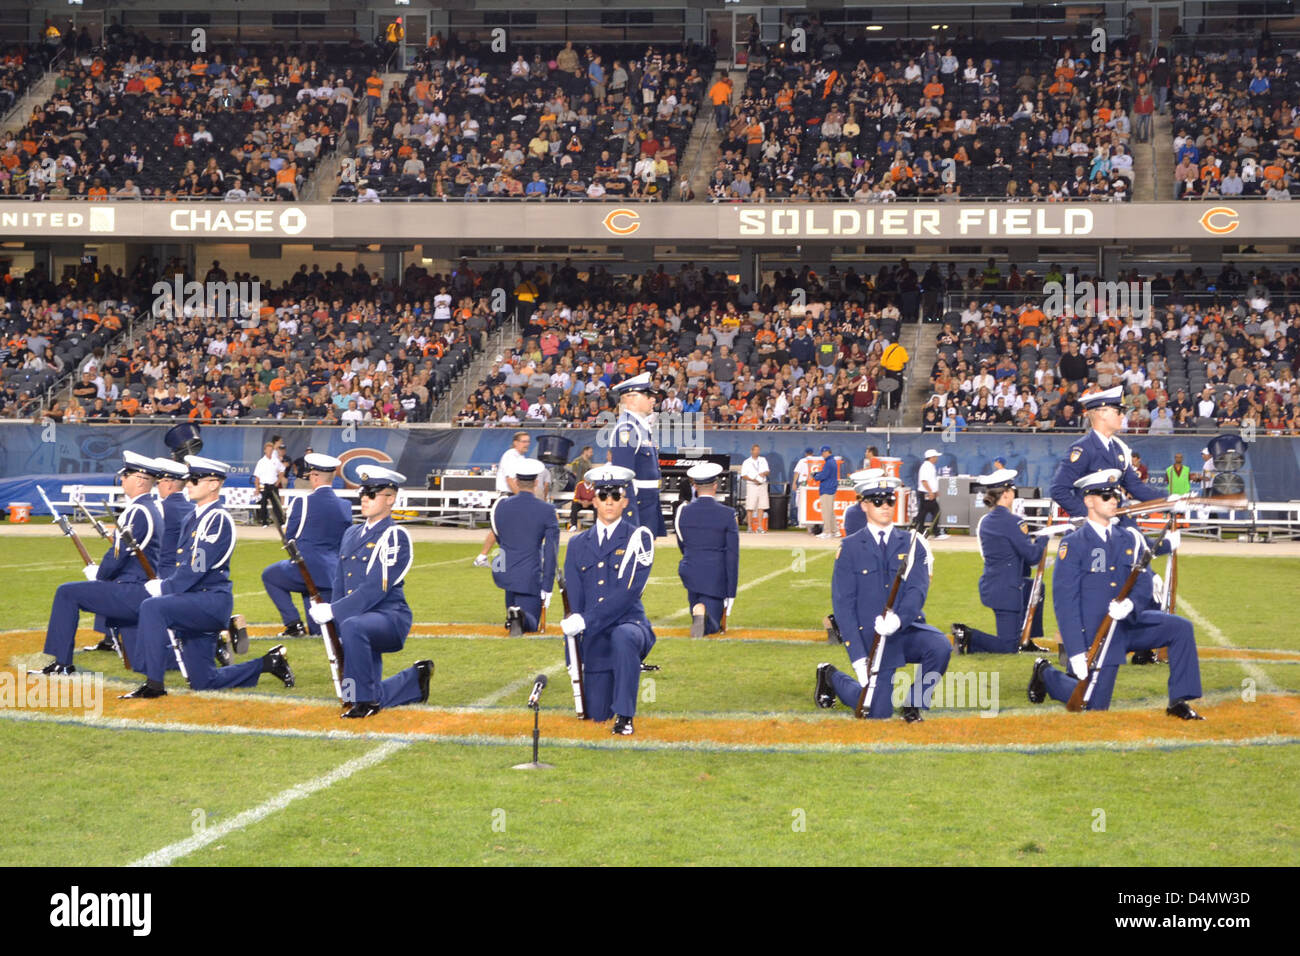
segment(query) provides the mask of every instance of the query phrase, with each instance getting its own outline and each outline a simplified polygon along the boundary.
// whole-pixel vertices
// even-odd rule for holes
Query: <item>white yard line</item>
[[[1222,647],[1232,650],[1240,649],[1229,640],[1219,628],[1195,609],[1183,596],[1179,594],[1176,608],[1178,613],[1185,614],[1200,630],[1209,635],[1212,641]],[[1245,673],[1255,680],[1261,690],[1270,693],[1278,692],[1279,688],[1263,668],[1250,661],[1243,660],[1238,662]]]
[[[795,569],[791,566],[779,569],[742,584],[737,587],[737,595],[785,574],[792,573]],[[836,553],[829,550],[820,550],[814,553],[807,554],[805,558],[805,566],[819,559]],[[690,607],[670,613],[663,620],[670,620],[685,617],[690,614]]]
[[[321,791],[385,760],[392,755],[411,746],[412,740],[388,740],[359,757],[353,758],[325,774],[288,788],[261,804],[185,839],[164,847],[127,865],[134,867],[157,867],[166,866],[207,846],[231,833],[241,831],[286,808],[292,803]],[[527,677],[510,683],[475,702],[471,707],[486,708],[531,684],[533,677]],[[566,669],[561,662],[546,669],[548,677]]]

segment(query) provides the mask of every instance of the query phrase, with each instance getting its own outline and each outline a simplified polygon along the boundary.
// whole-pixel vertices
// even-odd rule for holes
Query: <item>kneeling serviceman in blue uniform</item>
[[[674,530],[682,557],[677,571],[688,594],[688,602],[692,617],[692,638],[721,632],[723,619],[732,609],[737,591],[739,552],[739,537],[735,511],[716,499],[718,479],[723,470],[721,464],[705,462],[691,467],[686,474],[695,488],[696,498],[678,508],[674,521]]]
[[[614,735],[632,735],[642,663],[656,641],[640,599],[650,576],[654,555],[654,536],[651,530],[624,516],[625,501],[635,475],[630,469],[604,464],[588,471],[586,478],[596,490],[597,520],[591,528],[571,538],[566,553],[564,582],[570,599],[570,614],[560,622],[565,636],[582,635],[580,643],[584,675],[587,717],[598,723],[614,718]]]
[[[61,584],[56,590],[43,651],[55,658],[41,670],[46,674],[69,674],[76,671],[72,662],[80,611],[91,611],[103,616],[105,628],[116,627],[133,667],[139,669],[141,661],[134,630],[141,604],[148,598],[143,569],[135,554],[122,543],[122,529],[127,529],[152,564],[157,567],[164,528],[163,511],[152,494],[155,480],[163,474],[156,459],[125,450],[120,485],[130,501],[117,520],[112,544],[99,563],[83,567],[85,581]]]
[[[295,678],[279,645],[262,657],[218,669],[213,665],[220,631],[230,623],[233,599],[228,565],[236,540],[234,522],[220,502],[220,492],[230,466],[207,458],[186,456],[190,497],[196,509],[179,530],[177,564],[166,578],[153,577],[144,586],[150,597],[140,605],[138,642],[143,654],[146,683],[124,698],[131,699],[154,698],[166,695],[164,680],[169,658],[175,660],[192,688],[198,690],[254,686],[264,672],[269,672],[291,688]]]
[[[1118,667],[1130,650],[1168,647],[1169,669],[1167,715],[1189,720],[1202,719],[1187,702],[1202,696],[1198,658],[1192,624],[1183,618],[1152,609],[1152,574],[1145,570],[1128,597],[1121,601],[1115,599],[1130,573],[1149,546],[1140,531],[1112,522],[1123,498],[1121,471],[1109,468],[1080,478],[1076,483],[1088,511],[1086,524],[1064,537],[1058,549],[1053,580],[1053,603],[1071,673],[1057,671],[1045,657],[1036,660],[1028,690],[1029,701],[1040,704],[1047,696],[1064,703],[1069,700],[1079,681],[1088,677],[1087,654],[1101,623],[1109,615],[1114,633],[1101,661],[1094,663],[1095,681],[1085,708],[1089,710],[1108,710]],[[1178,546],[1177,530],[1164,537],[1172,549]]]
[[[1060,529],[1053,527],[1045,528],[1031,535],[1026,524],[1014,515],[1010,508],[1016,497],[1015,481],[1018,471],[1001,468],[993,474],[979,477],[978,484],[983,488],[985,506],[989,509],[977,524],[976,533],[984,565],[978,587],[981,603],[995,612],[996,634],[991,634],[961,623],[952,624],[957,653],[1016,653],[1021,650],[1021,637],[1032,588],[1029,579],[1041,558],[1051,535]],[[1031,640],[1043,635],[1042,622],[1043,604],[1040,600],[1034,610],[1026,651],[1045,651]]]
[[[434,663],[424,659],[386,679],[382,679],[382,655],[403,649],[411,627],[412,614],[404,596],[402,583],[413,562],[413,547],[408,531],[394,522],[391,515],[404,475],[378,466],[364,466],[357,470],[362,483],[359,502],[364,523],[350,527],[343,537],[330,603],[313,604],[308,612],[317,625],[336,620],[343,649],[343,689],[352,706],[340,716],[347,718],[367,718],[387,707],[427,701]]]
[[[833,707],[836,697],[855,710],[870,673],[869,655],[877,632],[885,641],[875,692],[866,705],[868,718],[885,719],[893,714],[893,674],[906,663],[922,663],[921,677],[911,687],[901,714],[909,723],[921,720],[921,711],[927,708],[934,687],[946,671],[952,648],[946,636],[926,623],[922,611],[928,592],[933,560],[927,541],[919,535],[893,525],[898,478],[885,475],[881,468],[854,473],[856,490],[864,498],[867,526],[843,540],[835,562],[832,580],[833,612],[857,679],[842,673],[827,662],[817,666],[815,701],[820,708]],[[910,561],[891,611],[884,613],[889,593],[898,570]]]
[[[559,528],[555,508],[535,496],[537,480],[545,467],[541,461],[524,458],[515,463],[514,474],[518,490],[516,494],[496,499],[490,512],[491,525],[500,550],[492,563],[492,576],[496,585],[504,590],[507,611],[506,626],[512,636],[540,631],[544,607],[549,607],[558,558]]]
[[[332,481],[342,461],[331,456],[318,453],[308,453],[304,457],[311,494],[292,498],[285,511],[285,537],[296,541],[323,602],[330,602],[342,537],[352,523],[351,507],[348,501],[338,496],[332,488]],[[262,581],[285,626],[279,638],[319,635],[319,626],[313,620],[305,627],[293,603],[293,594],[303,594],[304,608],[308,606],[306,585],[296,564],[289,560],[281,560],[267,567],[262,574]]]

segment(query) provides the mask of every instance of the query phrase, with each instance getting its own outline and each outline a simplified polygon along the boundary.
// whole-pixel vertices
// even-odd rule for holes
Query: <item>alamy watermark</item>
[[[1070,318],[1106,314],[1117,316],[1131,315],[1138,319],[1147,319],[1152,313],[1152,286],[1150,282],[1094,281],[1078,281],[1071,275],[1066,276],[1064,283],[1054,281],[1045,283],[1042,290],[1044,297],[1042,312],[1053,318],[1063,317]]]
[[[223,319],[239,319],[257,315],[262,305],[260,282],[215,282],[184,281],[183,275],[173,275],[171,283],[161,279],[150,289],[155,297],[151,309],[155,318],[174,317],[183,313]]]
[[[66,675],[49,675],[41,673],[16,673],[9,671],[0,671],[0,709],[29,710],[82,710],[84,717],[102,717],[104,694],[104,675],[99,672],[81,671]]]
[[[923,707],[935,708],[978,709],[980,718],[996,717],[1000,709],[1000,673],[996,671],[950,671],[942,673],[928,671],[918,674]],[[900,669],[894,673],[891,701],[895,709],[908,705],[911,699],[913,681],[908,670]]]

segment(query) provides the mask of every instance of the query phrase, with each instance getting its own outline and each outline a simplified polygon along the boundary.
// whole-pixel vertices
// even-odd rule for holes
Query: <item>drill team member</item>
[[[1050,491],[1052,499],[1072,518],[1082,518],[1088,513],[1077,485],[1080,478],[1107,469],[1119,469],[1122,486],[1132,498],[1144,501],[1165,497],[1160,491],[1142,481],[1132,466],[1130,449],[1118,436],[1122,423],[1122,387],[1116,387],[1083,395],[1080,401],[1091,425],[1091,431],[1073,443],[1057,470]]]
[[[645,372],[627,379],[610,389],[620,397],[620,413],[612,434],[611,464],[630,469],[634,474],[634,496],[628,503],[626,514],[634,523],[648,528],[654,537],[666,535],[666,528],[660,508],[660,472],[651,424],[657,398],[662,397],[664,391],[651,381],[650,372]]]
[[[565,583],[570,599],[570,614],[560,621],[565,636],[580,635],[588,717],[598,723],[614,718],[614,735],[632,735],[642,663],[655,643],[655,636],[640,600],[650,575],[654,557],[654,537],[649,529],[635,524],[623,511],[634,475],[632,470],[607,464],[591,469],[586,476],[597,492],[597,520],[593,527],[571,538],[566,552]]]
[[[1097,666],[1096,681],[1087,704],[1087,710],[1108,710],[1117,670],[1129,651],[1168,647],[1169,669],[1167,715],[1187,720],[1203,719],[1187,702],[1202,695],[1199,666],[1192,624],[1185,619],[1153,609],[1150,574],[1143,574],[1128,597],[1121,601],[1114,598],[1148,545],[1140,531],[1112,522],[1122,499],[1123,475],[1118,469],[1107,469],[1083,477],[1075,484],[1088,512],[1086,524],[1061,539],[1053,579],[1053,603],[1071,673],[1058,672],[1045,657],[1036,660],[1028,690],[1029,701],[1040,704],[1047,696],[1067,703],[1079,680],[1088,676],[1087,654],[1099,626],[1108,613],[1114,623],[1113,639]],[[1177,530],[1164,538],[1172,549],[1178,546]]]
[[[346,718],[367,718],[384,708],[427,701],[434,663],[424,659],[384,680],[382,676],[382,655],[402,650],[410,630],[412,614],[404,596],[403,581],[413,562],[413,546],[408,532],[391,518],[399,487],[406,479],[401,473],[376,466],[364,466],[357,470],[362,483],[360,498],[363,523],[349,528],[342,540],[330,603],[314,603],[308,613],[319,625],[336,620],[343,651],[343,682],[346,694],[352,688],[352,707],[341,715]]]
[[[549,606],[557,563],[559,527],[555,509],[536,496],[537,479],[545,469],[543,463],[534,459],[522,459],[513,466],[517,490],[513,496],[497,499],[490,512],[491,526],[500,550],[492,565],[493,581],[504,590],[507,610],[506,625],[512,636],[539,631],[542,608]]]
[[[180,539],[180,529],[193,514],[194,506],[185,493],[188,468],[184,463],[161,457],[154,460],[160,476],[157,481],[156,490],[164,518],[159,557],[156,571],[159,578],[170,576],[179,565],[178,554],[181,548]]]
[[[296,541],[322,601],[329,603],[342,537],[352,523],[351,507],[348,501],[339,497],[332,488],[332,481],[342,461],[327,455],[313,452],[305,455],[304,462],[311,491],[309,495],[293,497],[285,511],[285,536]],[[308,634],[319,635],[319,627],[313,620],[305,627],[294,605],[292,594],[303,594],[304,608],[308,607],[306,585],[296,564],[286,558],[269,566],[262,572],[262,581],[285,626],[279,638],[302,637]]]
[[[944,634],[925,623],[922,611],[928,591],[933,561],[927,541],[918,533],[912,563],[901,583],[893,608],[885,614],[889,591],[900,567],[908,561],[913,534],[892,524],[899,478],[885,475],[881,468],[858,472],[857,492],[865,498],[867,526],[844,540],[836,557],[832,580],[833,611],[857,680],[824,662],[817,667],[815,701],[820,708],[833,707],[836,697],[854,709],[869,676],[869,655],[877,632],[886,642],[875,691],[868,705],[868,718],[885,719],[892,715],[893,674],[904,663],[922,663],[921,677],[911,687],[901,714],[909,723],[921,720],[921,711],[927,709],[932,689],[946,671],[952,648]]]
[[[181,642],[181,653],[190,685],[197,690],[255,686],[263,673],[269,672],[291,688],[295,678],[279,645],[262,657],[218,669],[213,664],[219,632],[229,624],[233,600],[228,565],[236,540],[234,522],[220,502],[220,492],[230,466],[219,461],[190,455],[185,457],[191,499],[196,509],[179,530],[177,565],[168,577],[148,579],[143,586],[150,596],[140,606],[137,642],[143,654],[146,683],[124,697],[129,700],[166,696],[164,681],[168,661],[176,659],[169,631]]]
[[[1046,528],[1034,535],[1010,510],[1016,496],[1015,483],[1017,470],[1001,469],[992,474],[980,477],[977,482],[984,490],[984,502],[989,511],[978,521],[976,533],[984,565],[979,584],[980,602],[995,612],[996,634],[990,634],[964,624],[954,623],[952,627],[957,653],[1015,653],[1019,651],[1022,630],[1031,590],[1030,578],[1055,528]],[[1034,614],[1029,637],[1041,637],[1043,604],[1039,603]],[[1025,650],[1044,651],[1031,641]]]
[[[739,552],[739,537],[735,511],[716,499],[718,479],[724,468],[718,463],[702,463],[689,468],[687,475],[694,485],[696,497],[678,509],[674,522],[675,534],[682,557],[677,571],[686,590],[693,621],[691,637],[700,637],[719,632],[724,613],[729,614],[737,592]]]
[[[112,545],[98,564],[85,565],[83,571],[86,581],[64,583],[56,590],[43,651],[55,658],[41,670],[46,674],[70,674],[76,672],[72,662],[77,624],[81,610],[92,611],[103,617],[105,627],[116,626],[133,666],[139,668],[140,659],[131,626],[136,624],[141,606],[148,596],[144,586],[145,576],[137,557],[122,542],[121,529],[127,529],[152,564],[157,565],[164,521],[163,511],[152,494],[154,482],[161,473],[155,459],[130,451],[124,451],[120,485],[130,501],[117,521]]]
[[[498,463],[495,479],[496,492],[500,496],[512,495],[518,491],[514,475],[515,465],[526,458],[531,442],[531,437],[527,431],[517,431],[512,437],[511,447],[504,452]],[[489,531],[485,537],[480,554],[476,556],[473,563],[475,567],[490,568],[489,554],[497,542],[494,533]]]

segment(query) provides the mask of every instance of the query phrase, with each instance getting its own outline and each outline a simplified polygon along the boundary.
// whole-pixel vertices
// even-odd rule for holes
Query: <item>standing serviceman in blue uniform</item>
[[[121,485],[129,503],[118,518],[112,544],[99,563],[83,566],[85,581],[64,583],[56,591],[47,628],[44,652],[55,658],[41,670],[46,674],[70,674],[75,672],[73,661],[76,631],[81,610],[90,611],[103,618],[103,627],[116,626],[133,666],[139,667],[139,653],[131,626],[137,622],[140,606],[149,597],[144,588],[145,575],[136,555],[122,543],[121,529],[127,529],[149,560],[157,565],[164,524],[163,511],[151,492],[160,473],[156,459],[129,450],[124,452]]]
[[[1052,534],[1061,529],[1049,526],[1031,535],[1026,524],[1012,513],[1011,506],[1016,496],[1016,470],[1002,469],[977,479],[984,492],[984,505],[989,509],[978,521],[976,533],[984,565],[979,584],[980,602],[995,612],[996,634],[991,634],[961,623],[952,624],[954,643],[958,653],[1017,653],[1021,648],[1021,635],[1032,588],[1030,580]],[[1043,602],[1036,607],[1029,635],[1031,639],[1025,650],[1042,652],[1046,649],[1033,643],[1032,638],[1042,636]]]
[[[193,515],[195,508],[185,492],[188,467],[182,462],[160,457],[154,460],[160,475],[156,485],[157,496],[164,516],[164,527],[161,539],[159,559],[156,568],[157,576],[161,578],[170,576],[179,565],[180,531],[185,522]]]
[[[834,500],[839,487],[839,458],[833,454],[829,444],[821,447],[822,465],[813,471],[812,477],[818,484],[820,509],[822,520],[822,531],[817,537],[824,538],[838,538],[837,523],[834,511]]]
[[[313,452],[303,456],[311,491],[309,495],[293,497],[286,508],[284,533],[287,539],[295,539],[322,600],[327,603],[331,600],[331,590],[338,564],[341,540],[352,523],[351,504],[335,493],[331,484],[342,461],[331,456]],[[289,638],[320,634],[319,626],[313,621],[305,626],[294,605],[293,594],[303,594],[304,607],[309,609],[304,580],[296,564],[286,558],[269,566],[262,572],[262,583],[286,626],[278,637]]]
[[[179,530],[177,565],[168,577],[148,579],[144,586],[150,597],[140,606],[137,642],[143,653],[146,683],[123,698],[142,699],[166,696],[164,681],[168,661],[175,659],[171,635],[181,641],[181,653],[190,686],[196,690],[254,686],[267,671],[291,688],[295,683],[281,644],[260,658],[217,669],[213,663],[219,632],[230,623],[233,600],[228,564],[236,541],[234,522],[220,502],[220,492],[230,467],[219,461],[190,455],[185,457],[191,498],[196,510]]]
[[[894,526],[893,518],[900,478],[885,475],[881,469],[868,469],[855,490],[865,498],[867,526],[844,540],[836,557],[832,580],[833,611],[856,678],[840,672],[828,662],[818,665],[814,701],[821,708],[833,707],[836,697],[854,709],[869,678],[869,657],[877,632],[886,640],[875,690],[867,705],[867,717],[886,720],[893,714],[893,678],[895,670],[907,663],[922,663],[921,675],[909,690],[901,712],[906,722],[920,721],[935,687],[946,671],[952,648],[946,636],[926,623],[922,611],[928,592],[933,560],[927,541],[918,532],[913,553],[913,533]],[[901,583],[893,608],[885,614],[885,608],[894,578],[910,557],[911,563]]]
[[[723,470],[721,464],[705,462],[694,466],[686,472],[695,489],[696,497],[679,508],[675,516],[674,530],[682,557],[677,571],[687,592],[692,621],[692,638],[720,632],[722,617],[731,611],[738,587],[739,537],[735,511],[717,500],[718,478]]]
[[[1083,518],[1088,512],[1076,485],[1080,478],[1107,469],[1118,469],[1121,474],[1121,485],[1130,496],[1142,502],[1164,497],[1162,492],[1142,481],[1131,463],[1131,450],[1118,436],[1122,425],[1122,406],[1123,388],[1116,387],[1083,395],[1079,401],[1091,425],[1091,430],[1071,445],[1064,460],[1059,465],[1051,485],[1050,496],[1071,518]]]
[[[1131,571],[1149,545],[1139,530],[1113,522],[1123,496],[1123,476],[1119,469],[1107,469],[1080,478],[1075,485],[1088,510],[1085,524],[1063,538],[1058,550],[1053,579],[1053,603],[1071,673],[1057,671],[1045,657],[1036,659],[1027,693],[1031,703],[1040,703],[1048,696],[1067,703],[1080,680],[1088,676],[1087,655],[1095,635],[1107,614],[1113,622],[1113,637],[1096,669],[1095,682],[1086,704],[1086,710],[1108,710],[1118,668],[1130,650],[1168,648],[1169,668],[1167,715],[1187,720],[1203,719],[1187,702],[1202,695],[1197,651],[1191,622],[1151,608],[1151,575],[1145,571],[1128,597],[1121,601],[1115,599]],[[1164,538],[1175,549],[1179,543],[1176,530]]]
[[[629,500],[625,514],[635,523],[648,528],[655,538],[667,534],[660,504],[661,478],[658,461],[658,454],[651,425],[656,399],[663,397],[664,391],[652,382],[648,371],[622,381],[610,390],[620,397],[620,412],[611,436],[611,463],[631,470],[634,474],[634,497]]]
[[[497,499],[490,512],[491,526],[500,550],[492,564],[493,581],[504,590],[507,610],[506,626],[512,636],[538,632],[543,608],[549,606],[557,564],[559,537],[559,527],[555,509],[536,496],[537,480],[545,468],[542,462],[526,458],[518,461],[513,468],[518,491],[510,496]]]
[[[570,613],[560,623],[566,637],[580,634],[587,716],[596,723],[614,718],[613,735],[632,735],[642,664],[656,640],[641,601],[654,561],[654,537],[650,530],[626,518],[623,505],[635,475],[629,469],[606,464],[589,470],[585,479],[596,488],[597,520],[591,528],[571,538],[566,552],[565,584],[570,600]]]
[[[403,649],[413,618],[401,585],[413,562],[413,545],[408,532],[391,519],[398,489],[406,477],[392,470],[370,465],[359,467],[362,524],[352,526],[343,536],[330,603],[313,603],[308,612],[318,625],[336,620],[343,651],[343,691],[352,706],[340,716],[347,718],[366,718],[385,708],[427,701],[434,662],[424,659],[384,680],[382,676],[382,655]]]

